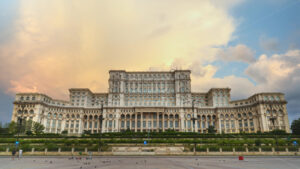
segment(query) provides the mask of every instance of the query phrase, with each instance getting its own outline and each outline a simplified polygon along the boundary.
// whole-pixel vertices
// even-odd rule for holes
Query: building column
[[[137,114],[139,113],[135,112],[135,132],[137,132]]]
[[[158,133],[159,129],[159,112],[156,112],[157,116],[156,123],[156,130]]]
[[[162,125],[163,133],[165,130],[165,126],[164,128],[165,124],[164,126],[165,121],[164,116],[164,111],[162,114]]]
[[[143,112],[141,112],[141,132],[143,132]]]

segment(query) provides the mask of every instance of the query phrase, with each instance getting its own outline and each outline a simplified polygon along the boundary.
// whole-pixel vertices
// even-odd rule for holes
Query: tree
[[[33,128],[32,129],[35,134],[42,134],[44,129],[46,128],[41,124],[37,122],[34,122],[33,124]]]
[[[63,130],[62,133],[63,134],[68,134],[68,131],[67,130]]]
[[[208,133],[212,134],[216,133],[216,131],[214,127],[215,126],[211,126],[211,124],[208,128]]]
[[[294,134],[300,135],[300,118],[298,119],[293,121],[291,127],[293,135]]]
[[[10,134],[14,134],[18,132],[18,128],[16,127],[18,127],[16,122],[12,121],[13,122],[9,123],[8,128],[8,130]]]

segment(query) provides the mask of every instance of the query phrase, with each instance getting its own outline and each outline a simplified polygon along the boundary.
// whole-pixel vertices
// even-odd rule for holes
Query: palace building
[[[32,120],[40,123],[44,125],[46,133],[60,133],[65,130],[70,134],[81,134],[86,130],[92,133],[107,132],[118,132],[129,130],[136,132],[151,131],[161,131],[172,130],[184,132],[192,132],[207,133],[210,126],[213,126],[217,133],[237,133],[241,132],[252,133],[260,131],[267,132],[276,129],[284,130],[290,132],[286,105],[286,101],[283,93],[261,93],[255,94],[246,99],[231,101],[230,88],[213,88],[204,93],[198,92],[191,92],[191,70],[160,71],[140,71],[130,72],[123,70],[111,70],[109,73],[109,88],[107,93],[94,93],[87,88],[73,88],[69,89],[69,100],[66,101],[54,99],[44,94],[38,93],[18,93],[15,98],[13,111],[12,120],[16,122],[20,119]]]

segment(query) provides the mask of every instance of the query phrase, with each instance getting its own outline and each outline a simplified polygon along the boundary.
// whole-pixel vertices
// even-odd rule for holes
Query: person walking
[[[12,160],[14,160],[16,152],[16,150],[14,148],[12,151]]]
[[[20,149],[19,152],[19,158],[23,157],[22,156],[22,149]]]

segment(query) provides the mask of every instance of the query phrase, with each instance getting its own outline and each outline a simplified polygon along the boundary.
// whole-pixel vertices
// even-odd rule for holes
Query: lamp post
[[[101,151],[101,139],[102,127],[103,113],[103,101],[101,101],[101,113],[99,117],[99,128],[100,126],[99,135],[99,151]]]
[[[274,117],[273,112],[273,108],[272,104],[274,103],[271,103],[270,106],[270,112],[271,110],[270,116],[271,114],[270,121],[272,122],[273,126],[273,132],[275,129],[275,123],[276,117]],[[274,132],[275,136],[276,144],[277,147],[278,145],[278,141],[276,132]]]
[[[194,104],[195,100],[193,100],[192,103],[192,116],[191,120],[193,121],[193,126],[194,132],[196,132],[195,127],[195,123],[196,117],[194,115]]]
[[[16,144],[16,147],[17,145],[19,150],[19,138],[20,130],[22,126],[22,122],[23,118],[22,120],[23,117],[25,105],[22,101],[20,104],[22,109],[21,110],[21,114],[20,118],[19,116],[17,120],[18,132]]]
[[[194,132],[196,132],[195,123],[196,118],[194,114],[194,104],[195,100],[193,100],[192,103],[192,116],[191,120],[193,121],[193,126]],[[196,146],[195,135],[194,138],[194,153],[196,153]]]

